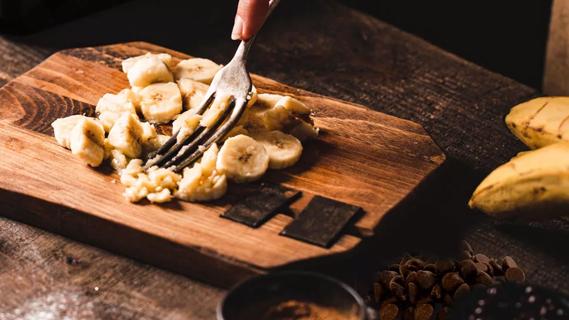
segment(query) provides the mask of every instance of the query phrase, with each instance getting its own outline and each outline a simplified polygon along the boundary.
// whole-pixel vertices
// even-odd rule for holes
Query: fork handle
[[[239,46],[232,60],[239,59],[245,63],[247,59],[248,54],[256,39],[256,34],[246,41],[241,41]],[[262,27],[268,18],[272,13],[280,1],[281,0],[271,0],[269,3],[269,7],[266,15],[264,20],[259,29]]]

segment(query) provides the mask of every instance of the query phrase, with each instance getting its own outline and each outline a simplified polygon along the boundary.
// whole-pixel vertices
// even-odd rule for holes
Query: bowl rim
[[[223,313],[223,309],[227,301],[238,289],[256,282],[274,278],[278,278],[286,276],[299,276],[319,278],[321,280],[327,281],[346,291],[355,301],[359,308],[359,310],[357,315],[359,320],[366,320],[366,305],[362,297],[349,285],[337,279],[327,275],[315,272],[298,270],[290,270],[288,271],[284,271],[269,273],[251,277],[235,285],[229,290],[218,304],[216,310],[216,316],[217,320],[227,320]]]

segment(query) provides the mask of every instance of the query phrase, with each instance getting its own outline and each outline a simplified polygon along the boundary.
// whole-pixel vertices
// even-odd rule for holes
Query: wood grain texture
[[[512,255],[527,272],[528,281],[569,292],[569,258],[567,254],[569,223],[564,219],[531,226],[508,226],[469,212],[464,206],[469,194],[487,172],[524,148],[502,124],[503,117],[512,105],[536,95],[535,91],[514,81],[471,64],[394,27],[328,0],[301,1],[285,0],[264,29],[250,60],[252,71],[296,87],[366,105],[374,109],[421,123],[450,158],[442,186],[437,187],[438,196],[428,195],[425,201],[414,201],[389,218],[377,238],[382,245],[364,254],[363,258],[351,261],[341,275],[365,295],[372,272],[380,266],[397,260],[399,255],[409,251],[427,254],[446,255],[466,237],[476,250],[495,256]],[[0,267],[2,271],[2,291],[11,299],[0,299],[0,319],[22,319],[24,315],[52,309],[48,297],[59,297],[63,302],[53,313],[61,319],[66,315],[72,319],[213,319],[216,305],[224,292],[190,278],[178,276],[6,218],[0,218]],[[205,23],[193,26],[205,32],[187,38],[171,32],[195,23],[184,19],[197,2],[165,0],[159,3],[149,0],[141,0],[35,35],[19,39],[0,37],[0,69],[9,81],[39,63],[47,54],[62,48],[144,39],[183,51],[225,62],[236,48],[228,40],[235,3],[219,0],[208,1],[212,9],[203,15]],[[134,20],[164,17],[157,25],[125,24],[126,16]],[[327,269],[323,263],[317,263],[314,270],[340,276],[337,265]],[[63,258],[68,255],[82,262],[75,266],[67,266]],[[95,309],[94,316],[78,317],[86,309]],[[0,209],[6,216],[18,207]],[[225,16],[213,18],[213,13],[226,11]],[[399,69],[412,70],[404,75],[399,74]],[[91,294],[97,285],[101,294]],[[394,236],[385,239],[387,232]],[[172,11],[174,5],[181,9]]]
[[[104,174],[104,169],[94,170],[72,158],[68,151],[57,146],[49,134],[51,122],[60,117],[77,113],[93,115],[93,106],[105,92],[117,92],[128,86],[126,76],[117,68],[121,60],[149,52],[169,52],[181,60],[188,56],[146,43],[129,43],[96,48],[66,50],[56,54],[0,89],[1,120],[5,125],[0,126],[0,150],[4,156],[0,161],[0,176],[11,177],[3,186],[3,205],[25,202],[27,211],[14,217],[81,240],[93,243],[222,285],[230,284],[254,274],[295,262],[350,250],[359,243],[359,238],[348,235],[341,236],[338,242],[328,250],[278,235],[291,218],[280,214],[256,230],[219,218],[219,214],[232,203],[205,205],[177,202],[165,206],[129,204],[121,195],[123,188],[112,175]],[[370,236],[385,214],[399,203],[444,161],[444,156],[420,126],[405,120],[367,110],[362,106],[353,105],[289,87],[255,75],[253,80],[259,91],[292,95],[306,103],[314,112],[315,124],[322,129],[322,136],[309,144],[301,161],[291,170],[271,171],[266,179],[300,190],[309,197],[317,194],[362,207],[365,211],[356,224],[357,233]],[[35,214],[28,218],[27,212]]]

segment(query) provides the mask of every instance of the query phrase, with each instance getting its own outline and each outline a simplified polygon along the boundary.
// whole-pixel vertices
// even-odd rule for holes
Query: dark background
[[[504,74],[537,89],[541,88],[547,33],[552,0],[495,1],[485,0],[434,0],[430,1],[408,0],[342,0],[343,3],[375,16],[404,30],[417,35],[447,50],[494,71]],[[136,11],[131,8],[142,6],[157,5],[157,21],[150,22],[160,26],[165,17],[161,16],[170,10],[173,19],[187,20],[186,26],[195,26],[207,20],[209,26],[229,29],[237,1],[200,1],[178,0],[180,10],[160,7],[160,3],[169,6],[177,1],[114,0],[0,0],[0,27],[2,31],[22,35],[32,35],[32,40],[48,43],[52,39],[33,34],[53,26],[112,6],[121,5],[128,8],[123,15],[109,21],[102,21],[92,30],[81,30],[89,35],[74,34],[71,29],[69,37],[54,39],[53,46],[62,47],[93,44],[80,42],[78,38],[91,41],[102,40],[91,33],[108,34],[103,29],[115,31],[115,39],[132,38],[136,40],[147,40],[172,45],[168,39],[174,37],[184,38],[180,29],[168,34],[161,34],[136,20]],[[296,0],[283,0],[289,2]],[[127,4],[123,2],[136,2]]]

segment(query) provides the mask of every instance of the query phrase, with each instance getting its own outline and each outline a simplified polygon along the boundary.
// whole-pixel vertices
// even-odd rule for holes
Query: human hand
[[[239,0],[237,12],[231,36],[232,40],[249,40],[261,27],[267,14],[269,5],[269,0]]]

